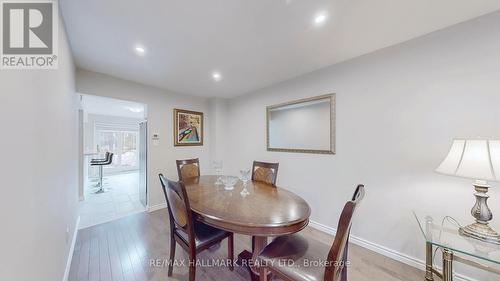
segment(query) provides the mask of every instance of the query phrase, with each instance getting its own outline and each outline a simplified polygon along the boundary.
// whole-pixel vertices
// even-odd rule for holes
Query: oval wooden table
[[[243,196],[239,193],[243,190],[243,183],[239,180],[233,190],[225,190],[223,185],[215,185],[217,176],[201,176],[184,180],[192,211],[196,213],[199,220],[209,225],[231,232],[253,236],[255,240],[255,247],[252,254],[246,251],[239,255],[240,259],[246,259],[251,258],[254,263],[257,256],[267,244],[267,237],[277,236],[295,233],[306,227],[309,221],[310,213],[310,208],[306,201],[293,193],[282,188],[251,180],[247,184],[248,195]],[[258,277],[256,271],[252,269],[251,274],[254,280]]]

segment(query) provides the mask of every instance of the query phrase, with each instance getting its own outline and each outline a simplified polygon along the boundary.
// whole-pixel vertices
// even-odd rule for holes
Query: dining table
[[[212,175],[204,175],[183,180],[184,181],[191,208],[199,221],[214,227],[235,233],[252,236],[255,244],[252,252],[246,250],[239,254],[239,262],[248,267],[252,280],[258,280],[258,271],[255,266],[257,257],[268,243],[268,237],[273,237],[296,233],[302,230],[308,225],[311,212],[310,206],[303,198],[284,188],[262,182],[249,180],[244,186],[243,181],[238,181],[231,190],[227,190],[224,185],[218,183],[218,176]],[[245,186],[248,192],[241,193]]]

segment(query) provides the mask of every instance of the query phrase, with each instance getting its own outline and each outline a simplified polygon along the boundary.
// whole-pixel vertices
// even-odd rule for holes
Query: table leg
[[[433,247],[431,243],[427,242],[426,245],[426,269],[425,280],[428,281],[434,281],[433,274]]]
[[[444,248],[443,251],[443,281],[453,281],[453,253],[451,250]]]
[[[259,281],[259,269],[255,265],[256,260],[261,251],[264,249],[267,244],[267,237],[258,236],[254,236],[255,245],[252,253],[246,250],[242,252],[238,255],[238,264],[243,265],[241,266],[246,266],[250,274],[252,281]]]
[[[255,245],[254,250],[252,256],[253,265],[256,265],[256,261],[258,256],[267,245],[267,237],[255,237]],[[258,272],[258,270],[254,270],[254,272]]]

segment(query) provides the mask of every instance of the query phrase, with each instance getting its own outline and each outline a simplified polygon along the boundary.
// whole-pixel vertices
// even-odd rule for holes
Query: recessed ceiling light
[[[145,55],[145,51],[146,52],[144,47],[140,46],[136,46],[135,49],[136,53],[141,56]]]
[[[222,79],[222,75],[218,72],[213,72],[212,74],[212,78],[216,81],[218,82],[219,81]]]
[[[317,26],[322,26],[326,21],[328,17],[327,13],[323,11],[324,12],[319,12],[319,13],[315,15],[314,20],[314,25]]]

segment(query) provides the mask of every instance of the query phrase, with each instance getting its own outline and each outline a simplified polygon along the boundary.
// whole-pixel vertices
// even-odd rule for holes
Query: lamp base
[[[477,222],[464,227],[459,228],[459,233],[464,236],[470,237],[484,242],[500,245],[500,235],[495,231],[487,224],[477,223]]]
[[[467,226],[459,228],[459,233],[464,236],[471,237],[478,240],[489,243],[500,245],[500,235],[489,226],[488,222],[492,220],[493,216],[492,212],[488,206],[487,201],[489,197],[487,194],[488,190],[491,187],[484,181],[477,180],[474,184],[476,192],[474,195],[476,198],[476,202],[474,206],[471,211],[471,215],[476,219],[476,222]]]

